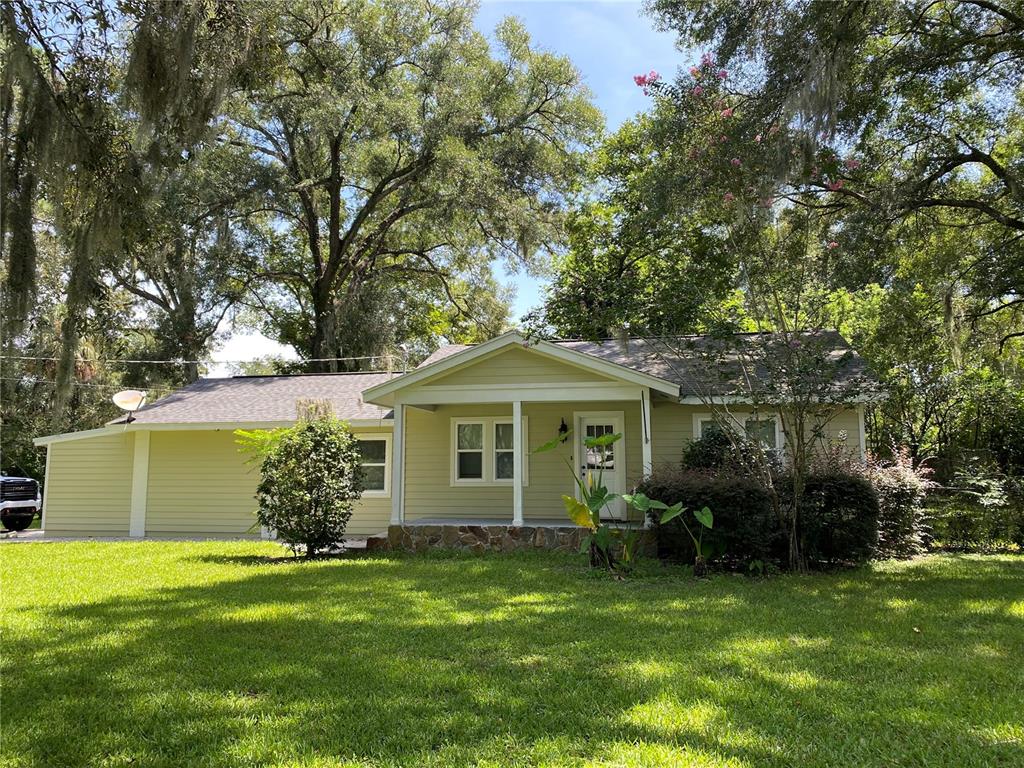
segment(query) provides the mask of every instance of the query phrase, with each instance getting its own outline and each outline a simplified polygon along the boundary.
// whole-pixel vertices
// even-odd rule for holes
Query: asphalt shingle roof
[[[757,363],[771,353],[772,347],[786,343],[778,334],[735,334],[731,337],[689,336],[670,338],[637,338],[599,341],[559,340],[552,342],[559,346],[679,384],[682,396],[712,396],[747,393],[752,388],[764,393],[772,390],[771,373],[767,366]],[[874,383],[874,379],[863,360],[837,331],[830,330],[805,332],[797,338],[800,343],[816,345],[823,356],[827,355],[830,364],[820,371],[828,375],[836,391],[855,383]],[[420,367],[467,349],[469,345],[446,345],[437,350]]]
[[[329,400],[337,417],[349,420],[367,420],[391,418],[391,409],[363,402],[362,391],[400,375],[399,373],[372,373],[212,378],[199,380],[141,409],[135,416],[137,423],[287,422],[296,419],[298,400]],[[633,338],[626,341],[554,341],[560,346],[678,384],[682,396],[711,396],[748,393],[752,387],[764,392],[772,391],[771,371],[757,363],[775,345],[784,343],[781,337],[769,334],[740,334],[725,340],[706,336],[691,336],[668,339]],[[818,344],[831,361],[827,374],[837,393],[847,385],[862,382],[869,386],[876,381],[860,357],[837,331],[816,331],[801,335],[797,343]],[[422,367],[467,349],[470,345],[444,345],[418,366]]]
[[[325,400],[330,402],[337,418],[366,420],[390,418],[391,409],[363,402],[361,392],[369,387],[386,381],[399,374],[391,373],[357,373],[281,376],[264,376],[200,379],[140,409],[135,415],[136,423],[277,422],[296,420],[298,400]]]

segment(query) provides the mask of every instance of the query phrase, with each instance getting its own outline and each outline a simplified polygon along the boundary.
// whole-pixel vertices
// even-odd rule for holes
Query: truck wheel
[[[17,532],[27,529],[33,521],[35,514],[34,512],[22,512],[4,511],[0,513],[0,522],[6,530]]]

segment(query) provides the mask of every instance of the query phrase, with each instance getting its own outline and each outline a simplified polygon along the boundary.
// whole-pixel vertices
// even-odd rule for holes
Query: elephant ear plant
[[[694,576],[704,576],[707,572],[707,559],[711,554],[711,548],[705,545],[703,541],[703,536],[705,529],[709,530],[713,529],[713,515],[710,509],[706,506],[699,510],[693,510],[692,513],[698,524],[696,536],[686,521],[684,514],[687,510],[680,502],[669,506],[662,502],[652,499],[641,493],[623,496],[629,504],[646,515],[653,511],[661,511],[660,524],[664,525],[677,519],[693,542],[695,549]]]
[[[631,505],[631,496],[611,493],[605,485],[603,478],[604,467],[609,456],[609,449],[622,438],[622,434],[607,434],[599,437],[588,437],[583,440],[583,448],[599,452],[598,468],[596,472],[588,471],[585,477],[580,477],[567,457],[562,457],[579,490],[579,498],[565,494],[562,498],[568,516],[572,522],[588,531],[581,541],[580,553],[589,553],[591,567],[603,567],[610,571],[627,572],[633,569],[641,533],[637,529],[611,527],[601,518],[601,513],[619,498]],[[567,431],[535,449],[534,454],[552,451],[569,440],[572,431]]]

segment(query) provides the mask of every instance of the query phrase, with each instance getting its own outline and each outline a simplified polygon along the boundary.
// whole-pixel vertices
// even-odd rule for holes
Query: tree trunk
[[[333,303],[332,301],[330,287],[322,277],[315,282],[313,296],[313,313],[314,327],[310,347],[310,370],[314,372],[326,373],[337,372],[337,361],[329,359],[337,356],[335,352],[336,340]]]

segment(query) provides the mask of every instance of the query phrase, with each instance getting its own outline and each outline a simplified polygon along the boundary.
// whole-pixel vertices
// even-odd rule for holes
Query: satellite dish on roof
[[[129,413],[125,423],[131,423],[134,419],[132,414],[144,405],[146,398],[146,393],[138,390],[124,390],[113,395],[112,400],[116,406]]]

